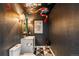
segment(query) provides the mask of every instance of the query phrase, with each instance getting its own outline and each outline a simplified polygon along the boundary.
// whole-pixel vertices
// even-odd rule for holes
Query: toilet
[[[10,49],[9,50],[9,56],[19,56],[21,52],[21,44],[17,44]]]

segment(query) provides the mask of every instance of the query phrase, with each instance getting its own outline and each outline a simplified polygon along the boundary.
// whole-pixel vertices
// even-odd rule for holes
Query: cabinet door
[[[33,44],[34,46],[33,42],[33,38],[32,40],[30,39],[23,39],[22,41],[21,39],[22,49],[22,53],[33,53]]]

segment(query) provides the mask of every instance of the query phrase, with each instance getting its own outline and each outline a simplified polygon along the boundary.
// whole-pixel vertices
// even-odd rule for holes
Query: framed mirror
[[[42,34],[43,32],[43,21],[41,20],[35,20],[34,23],[34,33]]]

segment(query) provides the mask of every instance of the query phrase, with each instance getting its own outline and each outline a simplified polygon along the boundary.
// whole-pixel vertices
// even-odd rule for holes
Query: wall
[[[18,17],[17,13],[16,13],[12,11],[6,11],[8,12],[4,11],[4,7],[3,9],[4,5],[5,4],[0,4],[0,8],[2,8],[0,11],[1,11],[0,14],[0,56],[5,56],[9,55],[9,49],[18,43],[20,43],[20,38],[18,32],[18,21],[17,17]]]
[[[38,34],[36,35],[36,45],[50,45],[51,44],[49,39],[49,35],[48,32],[49,32],[49,25],[51,24],[49,23],[49,19],[48,20],[47,23],[43,23],[43,34]],[[55,3],[50,3],[48,4],[48,3],[42,3],[42,5],[43,7],[47,7],[49,11],[48,12],[47,15],[49,15],[51,11],[52,8],[54,7]],[[43,20],[43,17],[40,17],[40,16],[37,17],[40,20],[42,19]],[[48,18],[49,18],[49,17]]]
[[[49,38],[51,42],[51,46],[53,51],[54,51],[55,55],[69,55],[67,56],[72,55],[79,55],[79,4],[56,4],[54,8],[52,10],[49,16],[50,21],[49,26]]]
[[[43,46],[47,44],[48,40],[48,33],[47,35],[48,31],[48,23],[44,23],[43,21],[43,33],[40,33],[36,34],[34,33],[36,40],[35,38],[35,40],[36,44],[35,42],[36,46],[41,46],[42,45]],[[42,20],[42,22],[44,18],[42,17],[38,14],[37,16],[36,14],[35,20]]]

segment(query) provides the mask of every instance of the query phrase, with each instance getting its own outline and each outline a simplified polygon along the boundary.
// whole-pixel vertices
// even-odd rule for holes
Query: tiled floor
[[[51,49],[50,46],[36,46],[35,49],[34,54],[37,56],[55,56],[55,55]]]

